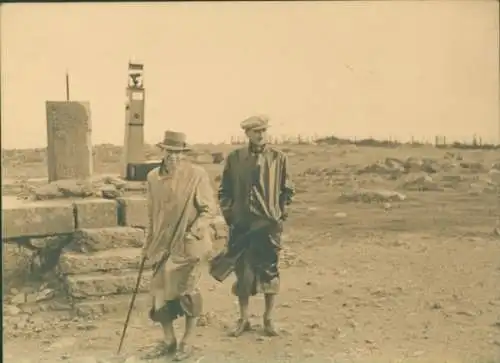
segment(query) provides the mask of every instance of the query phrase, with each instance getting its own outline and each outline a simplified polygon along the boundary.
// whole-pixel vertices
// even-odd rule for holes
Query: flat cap
[[[264,116],[252,116],[248,118],[241,122],[241,128],[246,131],[249,130],[258,130],[267,129],[269,126],[269,121],[268,117]]]

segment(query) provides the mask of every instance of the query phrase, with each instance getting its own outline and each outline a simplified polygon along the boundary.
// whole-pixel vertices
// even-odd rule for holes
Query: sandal
[[[251,330],[251,326],[248,320],[239,319],[234,330],[230,332],[230,336],[234,337],[238,337],[243,334],[243,333]]]
[[[193,353],[193,347],[184,343],[181,343],[177,351],[173,360],[176,361],[182,361],[187,359],[191,357]]]
[[[264,334],[267,336],[272,337],[279,336],[278,332],[276,330],[272,321],[273,320],[267,319],[265,319],[264,322]]]
[[[143,357],[143,359],[149,359],[147,360],[161,358],[172,354],[176,352],[177,347],[177,343],[178,342],[174,341],[169,344],[165,343],[166,342],[161,342],[153,348],[150,352],[146,353]]]

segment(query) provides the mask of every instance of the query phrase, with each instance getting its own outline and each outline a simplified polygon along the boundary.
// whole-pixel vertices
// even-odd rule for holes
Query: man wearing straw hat
[[[286,217],[285,206],[291,203],[294,192],[289,173],[287,158],[284,153],[266,144],[266,133],[268,126],[268,119],[264,116],[254,116],[242,121],[241,126],[249,141],[247,146],[233,151],[228,156],[221,180],[219,192],[219,201],[223,215],[230,228],[228,250],[240,248],[243,252],[236,262],[235,270],[236,282],[231,290],[239,299],[240,317],[232,334],[236,337],[251,329],[248,310],[250,296],[263,292],[265,300],[265,310],[263,318],[264,333],[269,336],[278,335],[273,323],[272,317],[275,298],[279,291],[280,276],[278,266],[278,259],[281,248],[280,244],[283,222]],[[248,242],[244,248],[236,247],[239,237],[245,235]],[[257,227],[263,221],[268,221],[271,228],[262,230]]]
[[[153,300],[153,305],[150,311],[150,319],[161,324],[164,332],[164,341],[144,358],[153,359],[175,353],[174,361],[188,358],[193,351],[190,343],[197,319],[202,311],[202,298],[198,289],[203,263],[207,261],[212,245],[210,230],[210,224],[216,212],[216,202],[208,174],[204,169],[185,160],[184,155],[190,149],[186,142],[185,134],[166,130],[163,142],[157,144],[164,152],[162,165],[149,173],[147,178],[148,188],[149,224],[146,242],[143,248],[143,257],[147,258],[153,266],[154,274],[151,283],[151,293]],[[174,331],[173,321],[180,316],[185,316],[185,331],[182,339],[178,345]]]

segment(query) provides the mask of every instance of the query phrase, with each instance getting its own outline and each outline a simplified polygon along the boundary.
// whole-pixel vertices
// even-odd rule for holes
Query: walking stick
[[[139,288],[142,275],[146,259],[146,255],[142,259],[139,269],[139,272],[134,292],[133,293],[128,312],[123,329],[117,353],[117,355],[119,355],[123,344],[127,328],[128,328],[129,321],[131,314]]]

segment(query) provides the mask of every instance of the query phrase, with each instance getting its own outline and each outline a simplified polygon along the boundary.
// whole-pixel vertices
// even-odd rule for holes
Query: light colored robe
[[[183,161],[172,173],[162,173],[160,168],[153,169],[148,175],[148,190],[149,224],[145,248],[148,259],[154,264],[160,263],[151,282],[150,292],[153,297],[155,309],[159,309],[168,301],[177,299],[181,296],[195,293],[201,276],[202,267],[212,248],[210,225],[216,213],[216,202],[208,174],[204,169],[187,161]],[[198,238],[192,240],[185,239],[188,232]]]

